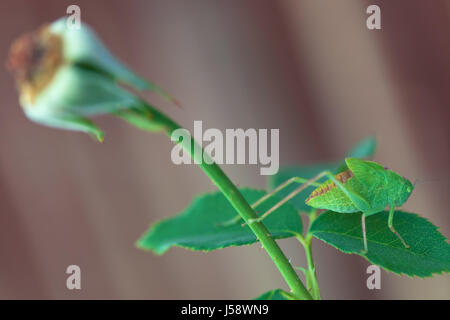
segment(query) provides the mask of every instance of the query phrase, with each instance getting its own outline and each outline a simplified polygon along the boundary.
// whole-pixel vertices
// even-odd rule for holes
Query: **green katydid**
[[[255,208],[266,200],[292,183],[303,183],[300,187],[294,190],[259,218],[247,222],[252,223],[262,220],[275,210],[294,197],[308,186],[313,185],[318,186],[306,200],[306,204],[314,208],[331,210],[336,212],[345,213],[362,212],[362,227],[364,246],[364,252],[368,252],[365,222],[365,217],[381,212],[389,205],[388,227],[400,240],[405,247],[410,248],[393,226],[394,209],[406,202],[414,188],[409,180],[375,162],[352,158],[345,158],[346,169],[335,176],[331,171],[325,171],[310,179],[295,177],[288,180],[282,184],[273,191],[257,201],[252,207]],[[320,184],[315,181],[327,176],[328,180]]]

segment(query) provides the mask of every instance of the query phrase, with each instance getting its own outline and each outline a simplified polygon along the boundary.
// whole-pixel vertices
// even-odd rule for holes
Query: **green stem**
[[[203,156],[203,150],[191,136],[191,141],[182,141],[181,146],[191,155],[194,160],[225,196],[246,223],[250,219],[257,219],[257,215],[236,187],[216,163],[207,164],[205,161],[195,161],[199,156],[194,150],[199,147]],[[277,267],[294,295],[300,299],[313,299],[299,278],[297,274],[280,248],[267,229],[261,222],[254,222],[248,225]],[[174,130],[181,129],[179,125],[169,118],[160,112],[152,108],[154,119],[165,127],[166,134],[171,137]]]
[[[309,231],[309,229],[313,222],[317,217],[317,210],[312,210],[309,216],[309,224],[307,233],[305,238],[301,237],[302,236],[297,237],[300,242],[303,246],[305,250],[305,253],[307,261],[308,268],[305,273],[308,288],[310,291],[313,298],[317,300],[321,299],[320,295],[320,291],[316,275],[315,266],[312,254],[312,241],[313,235]]]
[[[308,270],[310,282],[311,293],[314,299],[321,299],[320,296],[320,291],[317,280],[314,262],[312,254],[312,247],[311,243],[312,237],[313,236],[309,235],[305,238],[306,245],[305,249],[305,253],[307,258]]]

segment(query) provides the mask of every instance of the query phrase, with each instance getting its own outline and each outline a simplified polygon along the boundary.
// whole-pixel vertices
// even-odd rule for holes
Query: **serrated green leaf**
[[[236,217],[237,213],[221,192],[215,192],[196,197],[189,207],[176,216],[161,221],[153,225],[148,232],[141,237],[137,244],[140,248],[154,251],[158,254],[162,254],[172,246],[177,246],[195,250],[209,251],[230,246],[237,246],[251,244],[257,241],[256,237],[247,225],[241,227],[242,221],[224,227],[224,223]],[[272,214],[262,221],[275,239],[284,238],[295,236],[302,233],[302,223],[296,209],[289,204],[285,204]],[[251,204],[266,194],[264,191],[245,188],[240,190],[246,200]],[[280,200],[274,197],[261,205],[257,211],[264,212],[270,208]]]
[[[357,158],[366,158],[371,156],[375,153],[376,147],[376,142],[375,138],[371,137],[369,137],[361,141],[355,146],[347,153],[346,157]]]
[[[360,142],[348,152],[345,158],[367,158],[372,157],[376,150],[376,140],[372,137],[368,137]],[[346,170],[347,166],[344,159],[343,159],[335,172],[338,173]]]
[[[273,189],[289,179],[293,177],[299,177],[309,179],[326,170],[337,173],[345,169],[345,164],[344,159],[338,162],[304,166],[291,166],[281,167],[277,174],[269,177],[268,183],[269,189]],[[364,158],[372,156],[376,148],[376,140],[372,136],[361,141],[347,153],[347,157]],[[312,208],[305,204],[306,199],[314,188],[314,185],[307,188],[294,198],[289,201],[289,202],[302,212],[308,212]],[[292,185],[279,192],[279,197],[285,197],[299,186],[298,184],[294,183]],[[325,181],[326,177],[318,181],[320,182]]]
[[[255,300],[291,300],[288,293],[281,289],[275,289],[264,293],[256,298],[253,299]]]
[[[399,239],[388,229],[388,211],[366,217],[366,226],[368,245],[368,253],[362,256],[372,263],[398,274],[405,274],[410,276],[427,277],[435,273],[450,272],[450,247],[445,238],[431,222],[415,214],[399,211],[395,211],[394,226],[410,247],[409,249],[405,248]],[[329,211],[320,215],[311,226],[310,231],[315,237],[346,253],[353,253],[361,255],[363,248],[363,242],[361,226],[361,213],[338,213]]]

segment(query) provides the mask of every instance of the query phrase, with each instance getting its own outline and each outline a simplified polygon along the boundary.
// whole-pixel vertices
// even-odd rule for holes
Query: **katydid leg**
[[[292,177],[273,190],[273,191],[267,194],[254,203],[252,204],[252,208],[255,208],[273,196],[293,183],[307,183],[312,179],[308,179],[299,177]],[[312,185],[318,186],[321,184],[313,182],[309,184]]]
[[[325,171],[320,173],[314,177],[308,180],[307,180],[299,187],[286,196],[286,197],[275,205],[270,209],[267,211],[260,217],[256,219],[250,219],[247,223],[259,222],[263,220],[265,218],[284,204],[293,198],[306,188],[311,185],[317,185],[316,181],[325,176],[330,172],[326,171]],[[304,179],[302,178],[296,178],[299,179]],[[277,191],[277,192],[281,190],[281,189]]]
[[[250,206],[254,209],[255,209],[260,205],[290,185],[294,183],[306,183],[310,181],[312,179],[308,179],[299,177],[292,177],[280,185],[271,192],[262,197],[255,202]],[[235,224],[239,222],[242,218],[238,215],[235,216],[235,217],[225,222],[220,224],[222,226],[227,226]],[[315,182],[311,182],[310,185],[317,186],[321,185],[320,184]],[[302,190],[306,188],[305,186]]]
[[[394,206],[390,206],[390,208],[388,220],[388,224],[389,228],[401,241],[405,248],[410,248],[410,247],[404,240],[401,236],[395,229],[393,225],[393,220],[395,209],[395,207]]]

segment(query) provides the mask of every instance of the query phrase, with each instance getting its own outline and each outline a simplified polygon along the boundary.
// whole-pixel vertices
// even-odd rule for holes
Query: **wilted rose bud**
[[[85,23],[78,29],[67,27],[65,17],[49,25],[44,25],[36,31],[22,36],[12,44],[7,65],[10,70],[14,73],[20,94],[20,103],[26,115],[33,121],[49,126],[89,133],[102,142],[104,133],[86,117],[100,114],[111,113],[121,117],[142,129],[155,130],[159,127],[153,116],[152,110],[134,94],[121,87],[118,83],[126,84],[138,90],[154,90],[163,95],[166,99],[172,99],[159,88],[137,76],[113,57],[91,29]]]

